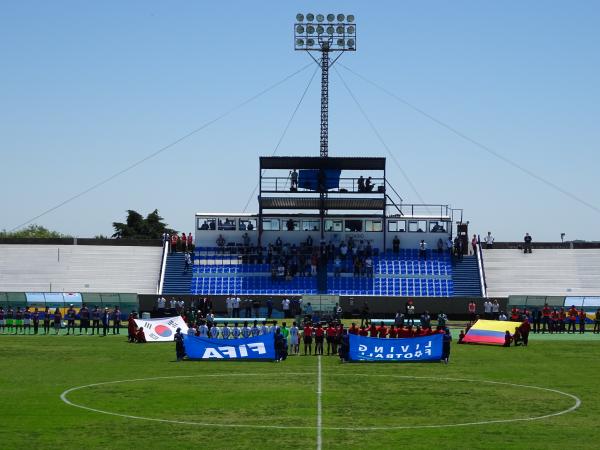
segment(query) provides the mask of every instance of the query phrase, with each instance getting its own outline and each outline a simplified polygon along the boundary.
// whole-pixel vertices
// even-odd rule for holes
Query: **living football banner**
[[[355,335],[350,335],[350,344],[349,359],[352,361],[396,361],[400,362],[417,361],[425,361],[440,360],[442,356],[443,336],[440,334],[432,334],[434,335],[420,337],[395,339],[366,337]]]
[[[187,333],[188,327],[181,315],[176,317],[172,317],[149,319],[135,319],[137,326],[143,328],[147,342],[173,342],[177,328],[181,328],[182,333]]]
[[[274,338],[273,334],[268,334],[242,339],[212,339],[188,335],[184,335],[184,342],[185,352],[190,359],[242,359],[265,360],[274,360],[276,356],[275,353]]]

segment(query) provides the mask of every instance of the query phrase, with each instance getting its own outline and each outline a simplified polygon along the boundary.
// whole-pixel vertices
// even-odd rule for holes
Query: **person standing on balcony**
[[[532,253],[532,237],[528,234],[530,233],[526,233],[524,237],[524,253]]]
[[[357,179],[358,192],[365,192],[365,181],[363,176],[362,175]]]
[[[419,244],[419,258],[421,258],[426,259],[426,255],[427,243],[424,241],[426,240],[421,240]]]
[[[489,230],[485,238],[484,237],[484,241],[486,245],[486,249],[491,249],[493,248],[494,238]]]
[[[291,192],[296,192],[298,188],[298,173],[296,169],[293,169],[290,173],[290,178],[291,182],[290,189]]]

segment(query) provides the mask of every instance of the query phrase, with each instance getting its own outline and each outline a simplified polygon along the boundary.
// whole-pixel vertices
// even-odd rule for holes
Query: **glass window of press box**
[[[405,232],[406,230],[406,221],[404,220],[388,220],[388,231],[391,232]]]
[[[314,219],[310,220],[302,220],[302,230],[305,231],[319,231],[320,229],[320,221],[317,219]]]
[[[206,231],[215,230],[216,228],[216,219],[214,218],[198,218],[197,221],[197,226],[198,230]]]
[[[269,218],[265,218],[267,219],[263,219],[262,223],[263,227],[263,231],[280,231],[280,221],[279,219]]]
[[[381,232],[382,230],[382,221],[380,220],[366,220],[365,223],[365,231],[368,232]]]
[[[345,221],[345,226],[344,231],[347,232],[362,232],[363,230],[363,220],[349,219]]]
[[[236,230],[236,222],[234,218],[218,218],[218,230],[221,231],[232,231]]]
[[[342,232],[343,230],[343,220],[326,219],[325,222],[325,231],[330,232]]]
[[[299,231],[300,229],[300,221],[295,219],[290,218],[286,220],[285,225],[287,231]]]
[[[448,222],[444,221],[429,221],[429,232],[438,232],[443,233],[447,232],[448,228]]]
[[[425,220],[418,220],[412,221],[412,220],[408,222],[408,231],[411,232],[425,232],[427,229],[427,221]]]
[[[245,218],[240,218],[239,221],[239,230],[244,231],[252,231],[256,230],[257,220],[252,218],[249,219]]]

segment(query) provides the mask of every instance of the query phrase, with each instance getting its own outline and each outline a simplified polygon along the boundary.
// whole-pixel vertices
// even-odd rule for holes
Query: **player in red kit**
[[[372,337],[377,337],[378,335],[378,327],[372,323],[371,324],[369,327],[369,336]]]
[[[381,322],[379,327],[377,327],[378,337],[381,338],[386,338],[388,333],[388,330],[384,323],[385,322]]]
[[[369,330],[364,326],[366,325],[361,325],[360,329],[358,334],[363,337],[367,337],[369,333]]]
[[[312,352],[312,342],[314,330],[311,324],[307,323],[304,327],[303,331],[304,351],[304,355],[310,355]]]
[[[348,334],[358,335],[359,333],[359,329],[356,325],[355,323],[352,323],[350,328],[348,330]]]
[[[397,338],[397,331],[396,327],[392,324],[389,329],[388,334],[390,339]]]

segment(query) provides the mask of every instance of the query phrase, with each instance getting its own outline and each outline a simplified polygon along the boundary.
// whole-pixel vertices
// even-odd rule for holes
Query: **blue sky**
[[[0,228],[10,229],[182,136],[311,61],[307,55],[293,51],[292,26],[296,12],[355,13],[358,26],[357,53],[344,55],[341,62],[458,130],[600,208],[600,188],[596,178],[600,161],[600,72],[600,2],[565,2],[393,1],[367,2],[296,1],[161,2],[157,1],[51,2],[4,2],[0,16],[0,105],[1,203]],[[194,211],[241,211],[257,180],[258,156],[271,154],[311,74],[311,68],[209,127],[105,185],[35,221],[39,224],[81,237],[112,233],[111,222],[123,219],[127,208],[146,213],[157,208],[173,228],[192,231]],[[599,240],[600,214],[563,195],[460,138],[349,73],[339,69],[425,201],[462,207],[474,233],[492,231],[499,240],[521,239],[526,230],[537,240],[558,240],[562,231],[571,239]],[[388,155],[333,72],[330,97],[330,155]],[[319,155],[319,84],[316,78],[277,154]],[[388,159],[390,181],[409,203],[418,199],[392,161]]]

